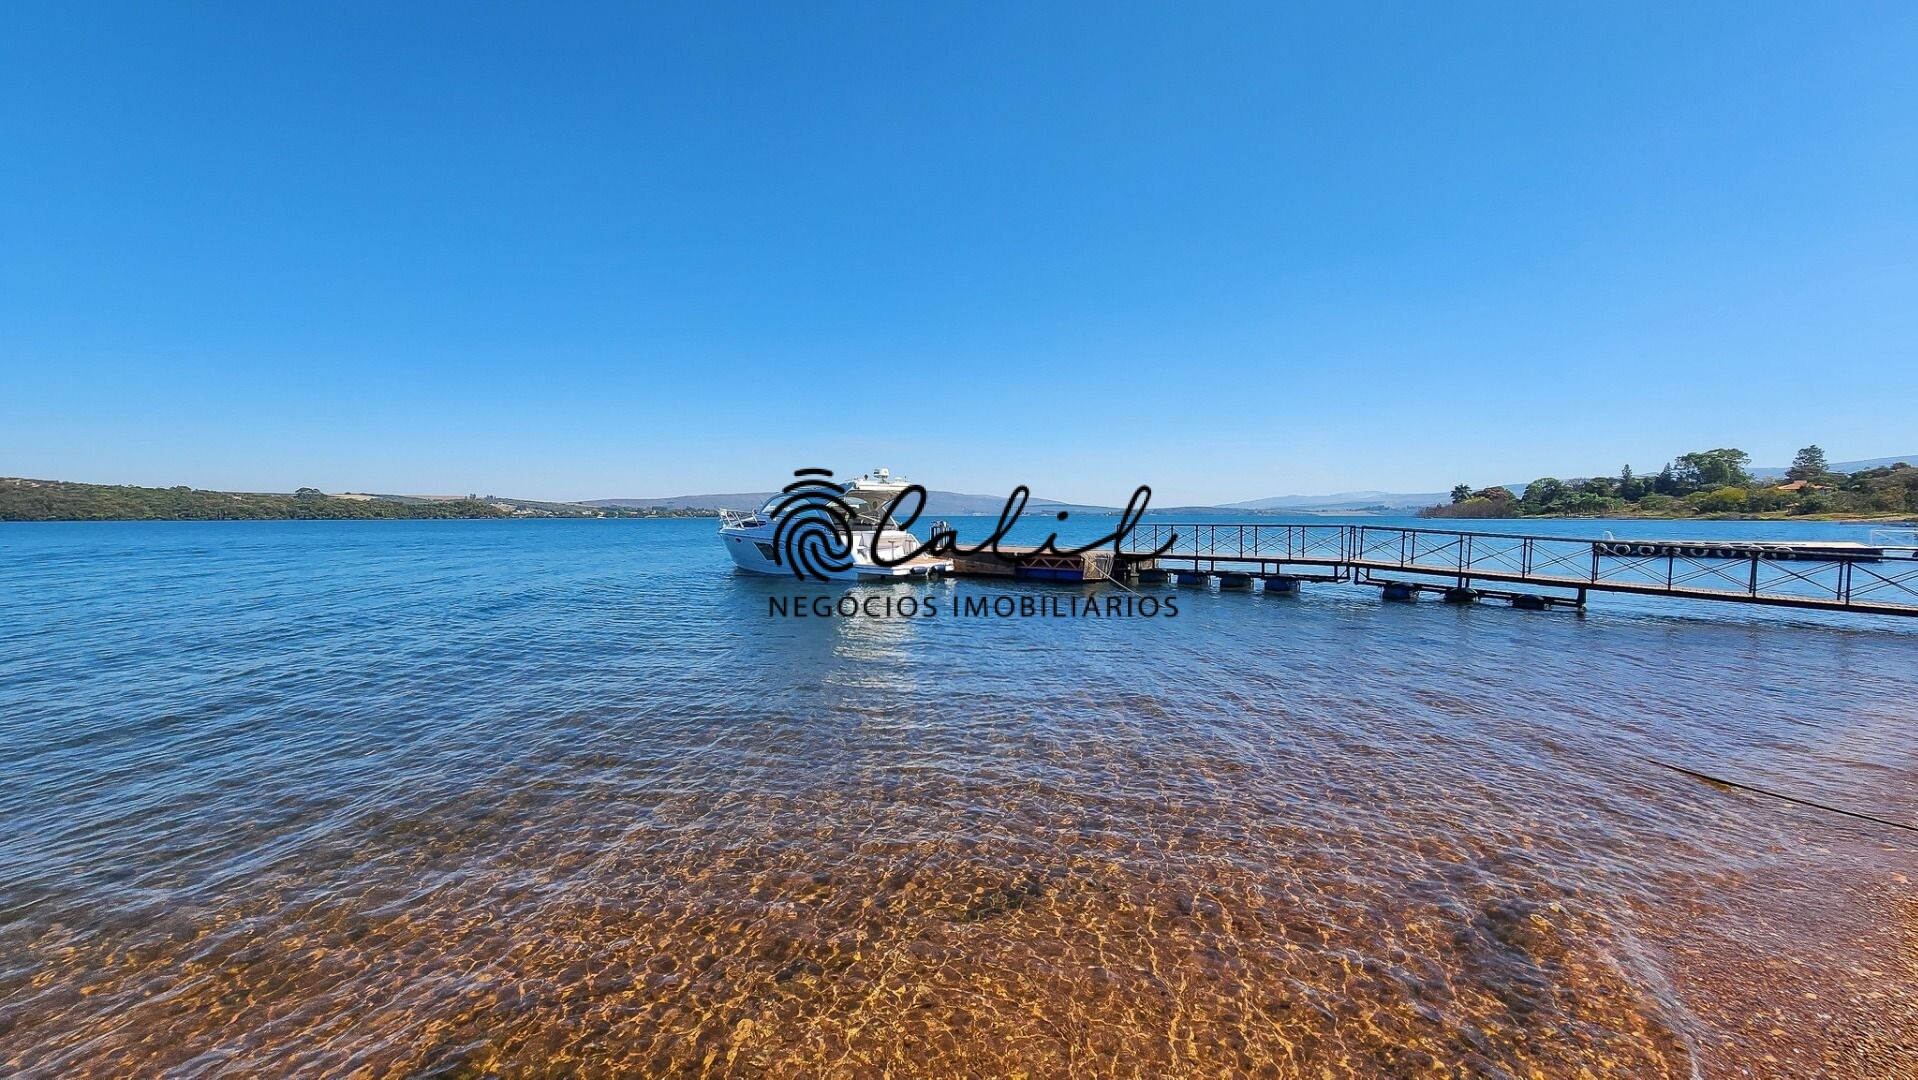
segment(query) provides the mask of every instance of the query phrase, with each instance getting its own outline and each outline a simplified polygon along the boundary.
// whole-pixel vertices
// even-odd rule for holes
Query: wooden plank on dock
[[[1078,582],[1106,581],[1113,578],[1114,552],[1108,548],[1067,555],[1049,553],[1036,556],[1037,547],[1000,545],[999,552],[1006,556],[1024,557],[1014,561],[988,551],[975,554],[953,553],[953,576],[993,577]]]

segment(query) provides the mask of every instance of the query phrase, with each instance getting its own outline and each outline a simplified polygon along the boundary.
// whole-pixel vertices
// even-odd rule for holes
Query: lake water
[[[1179,613],[1148,618],[770,618],[768,599],[795,594],[952,601],[968,596],[1103,597],[1099,588],[957,582],[812,588],[734,573],[705,521],[0,524],[0,1073],[33,1077],[201,1075],[1329,1075],[1908,1076],[1918,1072],[1918,836],[1688,779],[1658,760],[1885,817],[1918,818],[1918,623],[1598,595],[1588,614],[1379,602],[1376,590],[1311,585],[1297,598],[1153,586]],[[1848,525],[1551,521],[1479,524],[1568,535],[1865,539]]]

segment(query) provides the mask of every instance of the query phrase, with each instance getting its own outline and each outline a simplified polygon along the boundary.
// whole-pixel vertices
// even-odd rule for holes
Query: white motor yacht
[[[753,511],[721,510],[719,536],[734,563],[743,569],[764,574],[849,580],[924,577],[952,570],[951,559],[920,555],[898,565],[883,565],[875,559],[898,560],[921,544],[917,538],[897,526],[885,512],[891,500],[910,484],[881,467],[846,483],[833,482],[824,470],[808,470],[796,475],[814,477],[795,482]]]

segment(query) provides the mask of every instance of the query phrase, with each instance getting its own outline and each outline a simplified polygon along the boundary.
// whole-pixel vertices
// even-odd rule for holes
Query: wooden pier
[[[1127,538],[1116,576],[1175,574],[1188,579],[1221,575],[1249,575],[1264,579],[1266,591],[1295,592],[1303,581],[1332,581],[1378,586],[1388,598],[1409,599],[1431,592],[1455,603],[1497,598],[1523,608],[1583,607],[1593,591],[1883,615],[1918,616],[1918,547],[1881,547],[1833,542],[1664,541],[1575,538],[1375,526],[1290,524],[1141,524]],[[1148,555],[1170,542],[1171,546],[1155,558]]]
[[[1031,546],[1000,545],[999,551],[1007,556],[1018,556],[1020,561],[1008,561],[989,552],[977,554],[955,554],[951,556],[953,576],[997,577],[1024,580],[1071,582],[1098,582],[1114,579],[1115,552],[1109,547],[1072,555],[1032,555],[1038,548]],[[1128,572],[1137,568],[1127,565]]]

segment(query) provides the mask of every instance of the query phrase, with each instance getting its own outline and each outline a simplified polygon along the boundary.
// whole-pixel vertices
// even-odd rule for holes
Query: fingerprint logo
[[[829,580],[830,573],[842,573],[852,567],[851,538],[855,512],[841,497],[840,486],[830,483],[831,471],[823,469],[796,469],[794,482],[785,487],[781,497],[770,506],[769,515],[775,524],[773,543],[775,562],[792,570],[797,579]]]

